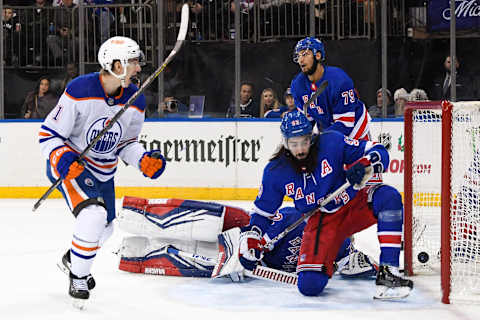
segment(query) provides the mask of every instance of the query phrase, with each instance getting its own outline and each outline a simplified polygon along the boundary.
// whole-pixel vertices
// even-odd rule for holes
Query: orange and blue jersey
[[[60,98],[56,106],[46,118],[41,127],[39,134],[39,140],[43,154],[47,160],[51,152],[65,144],[78,153],[82,152],[126,103],[129,98],[139,89],[133,84],[126,88],[121,88],[117,96],[110,96],[104,91],[101,73],[91,73],[77,78],[70,82],[65,91]],[[138,168],[138,163],[145,150],[137,139],[142,128],[145,116],[145,98],[142,94],[136,100],[117,121],[101,138],[85,156],[85,167],[100,181],[106,181],[112,178],[116,171],[119,156],[127,163]]]

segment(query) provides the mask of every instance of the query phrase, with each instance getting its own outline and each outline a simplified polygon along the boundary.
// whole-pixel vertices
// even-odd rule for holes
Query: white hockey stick
[[[181,48],[185,39],[188,28],[189,12],[189,8],[188,4],[184,4],[182,8],[180,28],[176,43],[173,49],[163,63],[153,74],[149,76],[137,91],[132,95],[121,109],[114,116],[103,129],[97,135],[84,150],[80,154],[77,161],[81,161],[85,156],[97,143],[112,127],[129,107],[133,104],[138,97],[158,76]],[[40,206],[53,191],[55,189],[61,184],[62,180],[60,176],[56,181],[42,196],[33,206],[32,211],[36,211]]]
[[[294,273],[290,273],[262,266],[258,266],[252,271],[244,270],[244,274],[249,277],[281,283],[296,285],[297,283],[297,275]],[[217,260],[200,255],[195,254],[178,250],[174,248],[169,246],[167,248],[167,252],[178,256],[196,261],[210,266],[214,266],[217,264]]]

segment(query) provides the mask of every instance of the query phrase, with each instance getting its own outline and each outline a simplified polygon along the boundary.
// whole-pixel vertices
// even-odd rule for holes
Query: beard
[[[305,75],[310,76],[314,74],[317,68],[318,64],[318,62],[316,58],[314,56],[314,61],[311,67],[312,68],[310,68],[304,72],[303,72]]]

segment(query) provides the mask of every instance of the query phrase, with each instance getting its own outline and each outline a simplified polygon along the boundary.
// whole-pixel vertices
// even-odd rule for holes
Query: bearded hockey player
[[[261,188],[255,201],[249,229],[257,231],[242,238],[246,245],[240,244],[241,260],[256,261],[267,248],[262,245],[272,238],[268,231],[271,220],[282,203],[284,196],[292,197],[296,209],[303,214],[317,209],[317,214],[309,218],[304,230],[296,270],[298,274],[298,288],[301,293],[308,296],[316,296],[322,292],[334,271],[334,262],[338,252],[347,237],[377,223],[377,232],[381,250],[379,271],[376,278],[377,291],[374,297],[380,299],[394,299],[406,297],[413,287],[412,281],[402,278],[398,272],[403,220],[403,206],[399,192],[392,187],[382,184],[364,188],[365,184],[374,172],[382,173],[389,163],[389,155],[383,145],[349,138],[335,131],[326,131],[316,137],[312,137],[312,125],[302,112],[294,111],[285,115],[281,124],[283,143],[264,169]],[[317,204],[348,181],[351,185],[335,199],[319,209]]]

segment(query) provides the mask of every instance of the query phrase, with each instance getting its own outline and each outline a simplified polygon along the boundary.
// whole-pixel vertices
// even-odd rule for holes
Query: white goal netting
[[[444,122],[447,118],[446,111],[442,114],[442,109],[415,109],[412,114],[412,225],[411,231],[412,247],[412,266],[414,274],[435,274],[446,271],[450,278],[450,285],[447,290],[443,282],[444,294],[449,295],[450,300],[480,301],[480,239],[480,169],[480,102],[460,102],[452,104],[451,113],[451,133]],[[447,228],[443,228],[449,235],[444,245],[450,243],[450,251],[441,255],[442,239],[442,203],[448,201],[443,203],[450,215]],[[441,199],[442,187],[447,187],[450,193],[450,199]],[[446,139],[450,139],[451,147],[442,155],[442,145],[447,143]],[[449,168],[449,177],[444,176],[442,181],[442,172]],[[442,281],[448,281],[448,276],[443,275]]]

